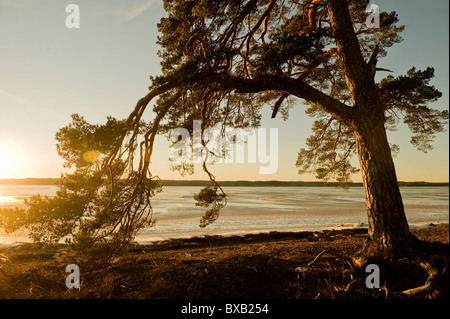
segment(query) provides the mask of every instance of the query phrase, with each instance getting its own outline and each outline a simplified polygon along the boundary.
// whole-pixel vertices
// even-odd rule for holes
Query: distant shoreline
[[[331,182],[327,183],[318,181],[275,181],[219,181],[220,186],[235,186],[272,187],[306,187],[310,186],[327,187],[327,186],[336,187],[339,183]],[[60,178],[26,178],[24,179],[0,179],[0,185],[56,185]],[[163,186],[203,186],[210,182],[207,180],[161,180]],[[418,181],[410,182],[398,181],[400,187],[416,187],[439,186],[448,187],[450,182],[430,182]],[[361,187],[364,185],[360,182],[356,183],[352,183],[350,187]]]

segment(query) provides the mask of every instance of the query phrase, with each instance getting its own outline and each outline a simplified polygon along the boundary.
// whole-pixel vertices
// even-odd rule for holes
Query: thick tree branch
[[[310,102],[316,104],[324,110],[340,120],[344,121],[348,124],[351,124],[353,120],[353,109],[349,106],[329,96],[309,85],[301,80],[272,75],[265,75],[264,77],[257,79],[247,79],[232,77],[226,77],[222,75],[216,74],[209,78],[223,85],[224,87],[233,89],[240,93],[255,93],[270,90],[281,90]]]
[[[165,83],[167,84],[160,86],[153,89],[144,97],[139,100],[136,105],[134,109],[130,114],[127,119],[126,124],[126,128],[130,129],[135,124],[139,123],[141,117],[150,101],[154,98],[168,91],[174,87],[174,85],[169,83]],[[116,144],[116,146],[113,151],[109,153],[104,162],[106,167],[110,166],[112,161],[117,155],[127,134],[127,130],[125,130],[120,139],[120,142]]]
[[[215,83],[221,86],[225,90],[233,90],[239,93],[255,93],[272,90],[277,91],[283,91],[317,105],[336,118],[347,123],[347,125],[352,125],[354,118],[354,109],[313,87],[300,79],[296,79],[277,75],[265,75],[255,79],[250,79],[229,75],[216,73],[210,70],[202,70],[184,79],[174,76],[178,81],[173,83],[169,81],[159,87],[155,88],[146,96],[140,100],[128,119],[130,122],[134,115],[138,113],[140,108],[146,106],[154,96],[164,93],[179,86],[205,82],[209,84]]]
[[[378,56],[379,48],[379,43],[378,43],[375,48],[367,64],[370,70],[372,77],[374,77],[376,72],[377,56]]]
[[[371,76],[370,68],[364,60],[357,37],[355,33],[348,8],[348,4],[346,0],[327,0],[327,7],[333,33],[336,43],[338,60],[346,79],[347,84],[350,94],[353,98],[354,105],[365,104],[372,101],[367,101],[367,97],[370,96],[375,100],[376,94],[373,76]],[[376,105],[376,103],[371,104]]]
[[[319,6],[321,0],[312,0],[309,6],[308,11],[308,18],[310,27],[312,31],[316,31],[317,27],[316,18],[317,7]]]

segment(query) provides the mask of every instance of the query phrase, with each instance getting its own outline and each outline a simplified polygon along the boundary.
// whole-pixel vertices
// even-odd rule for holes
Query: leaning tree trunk
[[[384,109],[379,99],[374,79],[373,65],[366,63],[361,53],[359,43],[355,34],[349,11],[347,0],[326,0],[332,29],[336,42],[338,60],[342,68],[354,107],[354,117],[352,123],[356,140],[365,191],[369,228],[369,235],[372,243],[376,243],[376,252],[390,253],[388,255],[404,255],[411,250],[413,238],[408,227],[390,148],[386,134]]]
[[[359,121],[355,133],[355,138],[357,145],[361,170],[365,193],[368,219],[368,231],[370,243],[374,244],[367,247],[374,247],[376,252],[394,256],[404,256],[411,252],[413,241],[413,237],[410,232],[405,213],[402,198],[398,184],[393,160],[384,125],[384,120],[373,116],[369,119]]]

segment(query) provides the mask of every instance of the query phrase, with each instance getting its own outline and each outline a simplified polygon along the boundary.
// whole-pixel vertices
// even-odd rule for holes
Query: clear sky
[[[71,114],[78,113],[92,123],[104,122],[108,114],[120,119],[128,117],[137,100],[148,93],[149,77],[160,73],[156,24],[164,14],[161,0],[0,0],[0,178],[60,177],[63,162],[57,155],[54,136],[59,129],[69,123]],[[430,65],[436,69],[433,84],[443,93],[443,97],[433,106],[439,109],[448,109],[449,101],[449,0],[382,0],[372,2],[380,7],[381,11],[396,11],[406,28],[402,35],[405,40],[390,49],[387,56],[379,61],[379,66],[394,71],[393,76],[404,74],[412,66],[423,69]],[[312,119],[305,115],[303,105],[299,103],[292,109],[288,120],[270,119],[270,108],[263,110],[263,128],[278,128],[279,147],[278,154],[278,169],[275,174],[261,175],[259,171],[260,164],[218,164],[211,169],[219,180],[314,180],[313,176],[297,174],[295,163],[299,149],[305,145],[306,138],[310,135]],[[400,153],[395,159],[398,179],[405,181],[449,181],[449,132],[437,136],[434,151],[424,154],[415,150],[409,142],[410,132],[406,126],[400,126],[397,132],[389,133],[390,142],[400,145]],[[157,138],[152,163],[152,172],[164,179],[182,179],[178,173],[171,172],[168,165],[169,149],[164,136]],[[66,29],[66,6],[72,2],[80,7],[80,29]],[[185,179],[207,179],[200,168],[196,174]],[[150,120],[153,116],[150,107],[145,119]],[[356,174],[352,180],[361,181],[360,175]]]

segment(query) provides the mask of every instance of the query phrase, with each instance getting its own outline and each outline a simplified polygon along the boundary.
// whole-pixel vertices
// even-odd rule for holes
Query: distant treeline
[[[59,179],[57,178],[28,178],[24,179],[0,179],[0,185],[56,185]]]
[[[336,187],[338,183],[329,183],[317,181],[219,181],[220,186],[236,186],[285,187],[296,187],[319,186],[329,186]],[[57,178],[28,178],[24,179],[0,179],[0,185],[56,185],[59,179]],[[204,180],[161,180],[163,186],[204,186],[211,182]],[[427,186],[449,186],[449,182],[438,182],[440,183],[418,181],[416,182],[404,182],[400,181],[398,185],[402,187]],[[351,187],[363,187],[362,183],[352,183]]]

